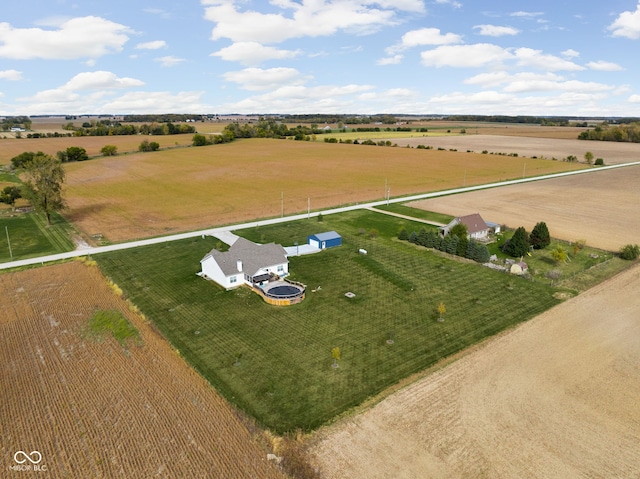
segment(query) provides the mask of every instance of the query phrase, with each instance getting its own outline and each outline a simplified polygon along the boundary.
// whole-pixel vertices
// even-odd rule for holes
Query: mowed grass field
[[[60,215],[53,213],[52,218],[52,226],[47,226],[45,216],[34,213],[13,214],[8,210],[3,210],[0,215],[0,262],[4,262],[51,254],[60,253],[73,250],[74,246],[71,236],[72,232],[70,225]]]
[[[154,141],[160,144],[161,148],[191,145],[193,134],[182,134],[180,135],[160,135],[156,136],[140,135],[98,136],[45,138],[24,138],[16,139],[12,138],[0,139],[0,165],[9,164],[12,158],[26,151],[36,152],[40,151],[54,156],[59,151],[66,150],[67,147],[74,146],[85,148],[89,157],[102,155],[100,151],[105,145],[117,145],[118,153],[137,152],[140,144],[143,140]]]
[[[279,216],[283,213],[281,199],[284,198],[284,215],[307,211],[308,199],[314,210],[340,205],[382,199],[385,194],[385,183],[389,184],[391,197],[522,177],[524,161],[529,176],[585,167],[576,164],[471,153],[423,150],[372,146],[300,142],[288,140],[252,139],[205,147],[178,149],[94,160],[66,165],[67,178],[66,193],[69,208],[65,216],[88,236],[100,234],[115,242],[255,219]]]
[[[216,244],[215,238],[195,239],[95,256],[104,273],[113,279],[195,369],[211,382],[227,399],[256,417],[261,424],[280,432],[317,427],[408,376],[487,337],[530,318],[558,303],[550,286],[510,277],[473,263],[449,259],[395,239],[400,228],[415,229],[424,226],[369,210],[327,216],[322,223],[314,219],[238,232],[252,240],[275,241],[287,245],[305,241],[307,234],[336,229],[343,237],[343,246],[312,255],[289,258],[292,277],[308,286],[306,299],[298,306],[273,307],[245,287],[229,292],[195,274],[200,270],[199,260]],[[342,355],[337,369],[332,368],[332,348],[339,347]],[[445,322],[438,322],[436,308],[442,300],[446,305]],[[367,256],[358,254],[359,247],[368,250]],[[378,233],[376,239],[368,236],[372,229]],[[344,296],[349,291],[357,295],[351,299]]]

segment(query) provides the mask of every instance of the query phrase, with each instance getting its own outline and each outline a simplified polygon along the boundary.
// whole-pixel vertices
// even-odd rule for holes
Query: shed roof
[[[328,231],[330,232],[325,232],[312,235],[308,236],[311,238],[315,238],[319,241],[326,241],[334,239],[339,239],[342,237],[335,231]]]
[[[242,261],[242,272],[247,274],[253,277],[260,269],[275,265],[288,263],[285,250],[281,245],[273,243],[263,244],[256,244],[240,236],[226,252],[221,252],[215,249],[212,250],[200,261],[203,262],[209,258],[213,258],[226,276],[238,273],[237,264],[238,260]]]

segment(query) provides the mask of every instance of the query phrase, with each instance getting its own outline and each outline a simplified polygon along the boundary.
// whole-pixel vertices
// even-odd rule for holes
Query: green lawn
[[[394,203],[388,205],[378,206],[375,208],[382,210],[400,214],[420,219],[441,223],[446,225],[455,218],[453,216],[442,214],[408,206],[402,204]]]
[[[13,260],[23,259],[38,256],[59,253],[74,250],[74,245],[70,237],[70,226],[60,215],[53,213],[52,218],[52,226],[47,226],[44,216],[33,213],[20,213],[12,215],[7,211],[0,218],[0,262],[6,262],[11,260],[9,245],[7,238],[7,229],[9,238]]]
[[[550,285],[513,278],[477,265],[442,257],[394,238],[400,229],[417,230],[423,225],[368,211],[360,211],[327,216],[322,223],[314,219],[238,232],[251,240],[274,241],[289,245],[306,242],[306,235],[336,229],[343,237],[343,245],[317,254],[289,259],[293,278],[308,285],[306,300],[297,306],[277,307],[266,304],[258,295],[243,287],[229,292],[197,276],[200,259],[217,243],[213,238],[199,238],[95,256],[105,274],[113,279],[184,357],[229,400],[257,418],[261,424],[278,432],[314,428],[411,374],[422,370],[443,358],[544,311],[558,302]],[[339,347],[342,353],[338,369],[331,368],[333,347]],[[438,322],[436,308],[442,300],[446,306],[445,322]],[[348,290],[356,294],[351,300],[344,295]],[[359,247],[368,250],[367,256],[358,254]],[[368,236],[374,229],[378,233],[374,239]],[[385,341],[393,337],[392,346]]]

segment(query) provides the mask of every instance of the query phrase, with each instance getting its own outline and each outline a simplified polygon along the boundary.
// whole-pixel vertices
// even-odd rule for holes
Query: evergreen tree
[[[477,254],[477,250],[478,244],[474,239],[470,239],[468,242],[466,250],[465,255],[466,258],[475,260]]]
[[[408,241],[411,243],[417,244],[418,236],[416,232],[414,230],[409,236],[409,237]]]
[[[457,236],[451,235],[447,235],[447,237],[445,237],[445,251],[450,254],[456,254],[458,242],[459,242],[459,237]]]
[[[458,256],[465,257],[466,251],[469,243],[469,239],[466,235],[459,237],[459,238],[456,250],[456,255]]]
[[[545,222],[540,222],[535,225],[529,237],[529,243],[536,249],[543,249],[550,244],[550,235],[547,226]]]
[[[424,228],[422,228],[419,233],[417,239],[417,244],[421,245],[422,246],[426,246],[427,242],[427,230]]]
[[[515,232],[511,239],[503,245],[503,252],[513,257],[519,257],[525,255],[529,249],[528,235],[524,227],[519,227]]]
[[[485,263],[489,261],[490,259],[490,253],[486,245],[482,244],[477,244],[476,254],[474,258],[473,259],[478,262],[481,263]]]
[[[426,242],[425,246],[431,248],[435,246],[437,239],[438,241],[438,237],[437,233],[432,230],[430,230],[427,234]]]
[[[399,240],[407,241],[409,239],[409,235],[406,229],[405,228],[401,228],[403,229],[399,232],[398,237]]]

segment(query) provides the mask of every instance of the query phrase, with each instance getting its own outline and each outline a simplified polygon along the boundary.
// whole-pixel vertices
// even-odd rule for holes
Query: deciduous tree
[[[117,146],[115,145],[104,145],[100,151],[103,156],[115,156],[117,153]]]
[[[25,164],[26,181],[24,183],[24,192],[25,196],[31,203],[37,212],[44,213],[46,217],[48,225],[51,225],[51,212],[63,210],[65,206],[62,196],[62,184],[65,178],[65,173],[60,161],[50,155],[39,153],[30,161]]]
[[[14,209],[16,199],[22,198],[21,192],[19,187],[15,186],[6,186],[0,194],[0,203],[9,204]]]

